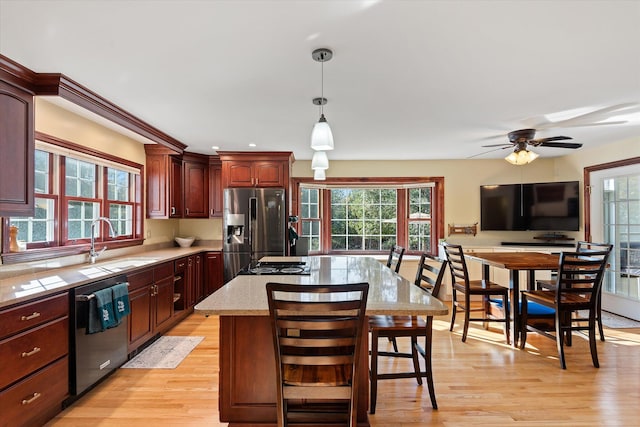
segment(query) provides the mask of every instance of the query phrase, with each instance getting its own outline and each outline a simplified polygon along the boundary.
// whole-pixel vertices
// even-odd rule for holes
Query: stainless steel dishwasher
[[[126,276],[122,275],[77,287],[71,294],[72,306],[76,306],[72,314],[72,326],[70,334],[71,345],[70,384],[70,392],[72,396],[77,396],[84,392],[127,361],[128,325],[128,316],[124,317],[118,326],[99,332],[91,334],[87,334],[87,325],[89,314],[89,305],[95,298],[94,292],[127,281]]]

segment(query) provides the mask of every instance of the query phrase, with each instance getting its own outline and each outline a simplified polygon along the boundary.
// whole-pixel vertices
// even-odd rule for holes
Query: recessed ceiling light
[[[256,147],[256,144],[255,143],[251,143],[250,142],[249,147]]]
[[[218,150],[221,148],[218,146],[212,146],[211,148],[214,150]]]

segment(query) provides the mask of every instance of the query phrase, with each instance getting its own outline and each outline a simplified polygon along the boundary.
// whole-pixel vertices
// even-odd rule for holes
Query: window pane
[[[132,206],[128,205],[112,204],[109,207],[109,218],[117,235],[122,236],[131,235],[133,226],[133,214]]]
[[[95,202],[69,201],[67,206],[68,214],[68,233],[67,240],[86,239],[91,238],[91,223],[94,219],[99,218],[100,204]],[[96,237],[100,236],[100,227],[96,227]]]
[[[49,178],[50,174],[49,163],[49,153],[39,150],[35,150],[35,180],[34,189],[35,193],[46,194],[50,192],[49,185]]]
[[[67,157],[65,161],[65,195],[70,196],[92,198],[96,198],[95,185],[95,172],[96,168],[94,164]]]
[[[409,250],[414,250],[426,252],[429,252],[431,241],[431,222],[409,222]]]
[[[431,187],[426,188],[417,188],[409,189],[409,218],[415,219],[418,218],[430,218],[431,210]]]
[[[107,168],[108,186],[108,194],[107,198],[110,200],[123,201],[130,201],[129,181],[130,183],[129,173],[121,170],[111,168]]]
[[[17,240],[29,243],[39,243],[50,242],[54,240],[54,225],[55,201],[51,199],[35,198],[35,217],[13,217],[9,219],[10,224],[18,227],[18,231]]]

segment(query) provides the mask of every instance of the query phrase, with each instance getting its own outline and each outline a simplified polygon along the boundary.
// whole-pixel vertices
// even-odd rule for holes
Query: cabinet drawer
[[[4,310],[0,313],[0,340],[6,337],[25,330],[45,323],[57,318],[69,315],[69,300],[68,293],[64,293],[30,303],[23,304],[10,309]]]
[[[68,336],[68,316],[54,321],[0,342],[0,388],[2,388],[39,369],[51,362],[67,354],[69,349]]]
[[[174,267],[172,262],[167,262],[154,267],[154,281],[157,282],[161,280],[169,277],[173,277],[174,273]]]
[[[129,284],[129,292],[144,287],[150,286],[153,282],[153,270],[150,268],[142,271],[137,272],[133,273],[127,275],[127,280]]]
[[[187,265],[187,258],[182,258],[174,261],[175,265],[175,270],[174,270],[176,274],[185,272]]]
[[[68,395],[68,356],[60,360],[0,393],[0,426],[30,426],[43,425],[61,411],[61,404]]]

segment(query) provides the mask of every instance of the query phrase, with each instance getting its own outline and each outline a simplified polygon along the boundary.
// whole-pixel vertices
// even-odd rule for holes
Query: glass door
[[[640,321],[640,165],[631,165],[590,173],[591,197],[590,215],[591,219],[591,240],[597,242],[614,243],[614,251],[610,259],[610,267],[606,273],[602,291],[602,309]]]

